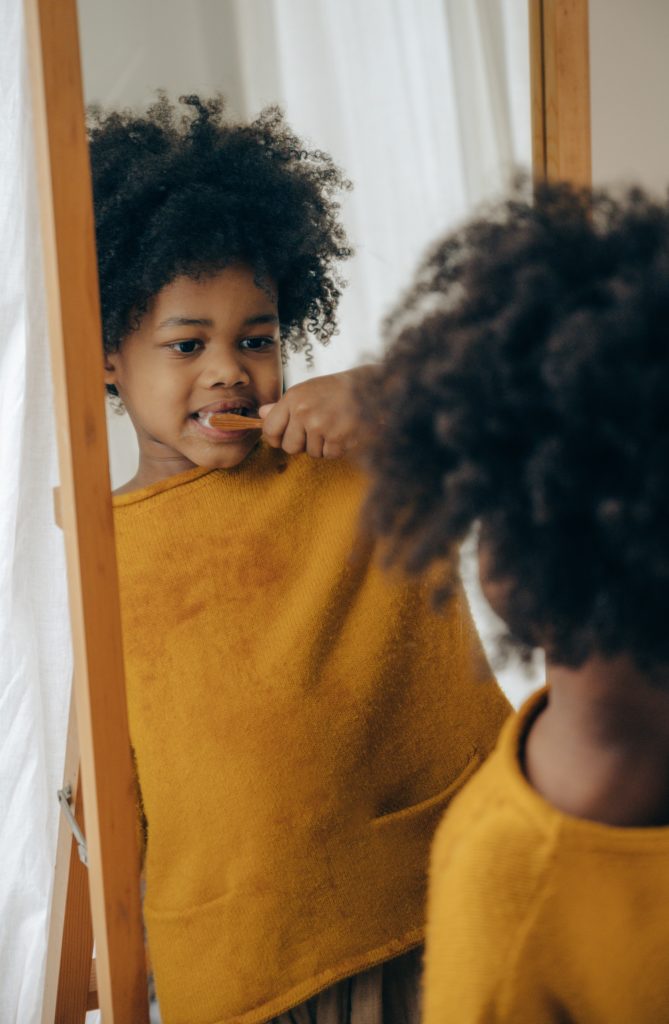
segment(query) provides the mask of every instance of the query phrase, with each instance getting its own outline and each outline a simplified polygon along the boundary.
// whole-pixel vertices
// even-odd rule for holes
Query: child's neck
[[[118,495],[139,490],[189,470],[196,468],[196,464],[181,455],[159,456],[147,456],[141,448],[137,472],[133,478],[114,491],[114,495]]]
[[[567,814],[618,826],[652,826],[669,824],[669,679],[666,686],[653,685],[648,675],[640,670],[629,657],[620,655],[614,658],[592,657],[576,670],[548,663],[549,700],[546,709],[539,715],[528,734],[524,757],[526,773],[530,782],[549,802]]]

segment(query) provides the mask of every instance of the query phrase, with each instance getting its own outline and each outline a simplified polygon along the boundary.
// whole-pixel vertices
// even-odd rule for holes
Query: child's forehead
[[[244,310],[251,307],[260,311],[277,312],[278,293],[274,281],[259,278],[251,267],[239,263],[195,276],[179,275],[162,288],[149,303],[147,314],[153,320],[160,321],[166,316],[181,314],[187,311],[200,316],[206,312]]]

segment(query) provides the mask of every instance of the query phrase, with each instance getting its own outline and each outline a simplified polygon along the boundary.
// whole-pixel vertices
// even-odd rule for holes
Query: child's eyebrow
[[[195,318],[175,316],[166,319],[158,324],[158,329],[173,327],[194,326],[198,326],[210,328],[214,327],[214,323],[211,319],[205,318]],[[260,314],[247,318],[244,322],[244,326],[253,326],[263,324],[279,324],[278,317],[272,313],[265,314]]]
[[[205,318],[194,318],[174,316],[167,319],[158,324],[158,328],[188,326],[194,326],[213,327],[214,325],[212,320]]]
[[[272,313],[268,313],[266,314],[260,314],[249,318],[245,320],[245,326],[251,326],[263,324],[278,324],[279,320],[277,315]]]

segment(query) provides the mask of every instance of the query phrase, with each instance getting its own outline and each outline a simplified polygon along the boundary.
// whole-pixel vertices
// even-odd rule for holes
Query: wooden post
[[[60,815],[54,886],[49,925],[49,934],[41,1024],[84,1024],[86,1009],[90,1007],[89,989],[93,947],[93,938],[87,869],[79,858],[74,837],[63,814]],[[64,784],[72,790],[72,804],[77,821],[83,827],[83,802],[79,774],[79,752],[74,695],[71,704],[65,763]]]
[[[142,1024],[149,1019],[140,900],[135,798],[126,713],[119,603],[107,453],[100,321],[89,164],[85,128],[75,0],[25,0],[31,64],[52,368],[55,397],[60,470],[62,523],[65,535],[74,655],[74,691],[88,849],[90,904],[96,948],[99,998],[104,1024]]]
[[[529,0],[532,133],[534,174],[536,178],[568,181],[578,186],[589,186],[591,182],[591,152],[588,0]]]

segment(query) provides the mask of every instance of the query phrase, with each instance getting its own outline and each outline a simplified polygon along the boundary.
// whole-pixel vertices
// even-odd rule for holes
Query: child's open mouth
[[[209,411],[196,414],[200,423],[212,428],[211,417],[223,413],[227,416],[231,414],[244,417],[251,416],[251,410],[245,407],[240,406],[236,407],[227,408],[224,410]]]
[[[254,418],[258,415],[256,409],[249,405],[234,405],[226,403],[195,412],[191,417],[197,425],[199,432],[210,438],[222,441],[240,440],[246,437],[248,432],[258,428],[250,425],[249,431],[241,429],[225,430],[215,425],[211,421],[214,416],[223,414]]]

